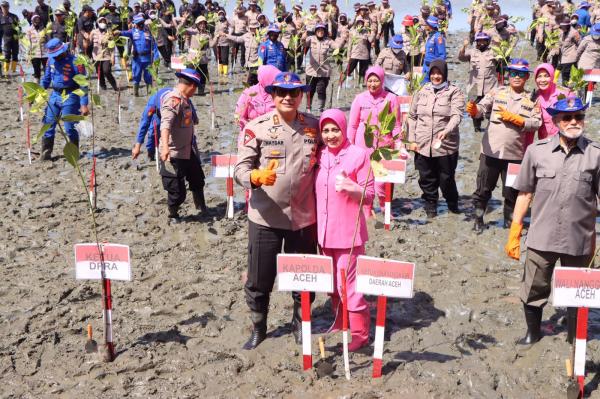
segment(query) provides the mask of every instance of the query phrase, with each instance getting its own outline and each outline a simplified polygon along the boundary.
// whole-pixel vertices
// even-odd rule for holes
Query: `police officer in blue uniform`
[[[134,86],[134,95],[139,97],[139,85],[143,76],[148,88],[152,85],[152,77],[148,69],[151,63],[159,58],[159,52],[155,41],[148,29],[144,29],[145,18],[141,13],[133,17],[134,27],[127,31],[119,32],[121,36],[128,37],[132,42],[132,70]]]
[[[79,86],[72,78],[76,75],[86,75],[85,67],[74,64],[75,57],[69,52],[67,44],[62,42],[56,37],[46,43],[47,54],[49,58],[42,81],[42,86],[46,89],[51,86],[53,90],[48,102],[43,120],[44,125],[49,123],[50,127],[45,133],[42,140],[42,160],[50,160],[53,148],[56,125],[59,118],[68,115],[88,115],[88,103],[87,88]],[[67,136],[72,143],[79,145],[79,136],[75,127],[76,123],[64,121],[64,126]],[[80,96],[73,92],[80,88],[85,94]],[[68,96],[65,101],[62,97],[62,92]]]
[[[423,83],[427,83],[429,80],[429,65],[433,60],[438,59],[446,60],[446,43],[444,35],[438,31],[439,26],[439,22],[437,17],[431,15],[427,18],[425,27],[428,32],[428,37],[425,46],[424,64],[422,74],[423,72],[424,79]]]
[[[172,90],[172,88],[168,87],[160,90],[151,96],[142,114],[135,145],[132,151],[132,158],[135,159],[139,156],[142,145],[147,133],[148,139],[146,145],[149,161],[155,161],[155,132],[157,135],[160,131],[160,105],[164,95]]]
[[[282,43],[278,40],[280,32],[280,28],[274,24],[270,24],[267,30],[268,39],[259,46],[258,53],[259,57],[262,61],[263,65],[272,65],[276,67],[281,71],[287,71],[286,62],[286,52]]]

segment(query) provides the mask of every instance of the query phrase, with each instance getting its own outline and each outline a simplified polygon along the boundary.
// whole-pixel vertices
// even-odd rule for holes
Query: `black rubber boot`
[[[437,202],[426,201],[424,206],[427,217],[428,218],[435,218],[437,215]]]
[[[482,132],[482,119],[473,119],[473,123],[475,132]]]
[[[481,234],[484,231],[485,227],[483,216],[485,212],[483,209],[477,208],[475,210],[475,219],[473,229],[477,234]]]
[[[179,207],[177,206],[169,206],[168,209],[169,213],[168,215],[169,223],[172,224],[177,224],[181,222],[181,218],[178,213]]]
[[[460,210],[457,202],[447,202],[447,204],[449,212],[456,214],[460,214]]]
[[[527,326],[527,331],[526,335],[522,339],[517,342],[517,344],[522,345],[531,345],[537,342],[542,338],[541,329],[541,324],[543,309],[542,307],[531,306],[524,303],[523,304],[525,319]]]
[[[54,137],[50,138],[43,137],[42,140],[41,160],[43,161],[47,161],[51,160],[51,156],[52,154],[54,142]]]
[[[192,191],[194,204],[197,210],[199,210],[204,215],[207,211],[207,207],[205,201],[204,194],[203,190],[200,190],[196,191]]]
[[[139,97],[139,84],[134,84],[133,87],[134,95],[135,97]]]
[[[241,347],[245,350],[251,350],[256,348],[260,343],[266,339],[267,323],[267,312],[251,312],[251,320],[253,324],[253,328],[250,336],[247,342]]]
[[[198,88],[198,95],[201,96],[205,96],[205,85],[199,85]]]
[[[575,339],[576,334],[577,322],[577,308],[573,307],[568,307],[567,310],[567,343],[572,344],[574,339]]]
[[[293,311],[292,326],[292,333],[294,337],[296,344],[301,345],[302,343],[302,316],[301,303],[294,301]]]
[[[150,162],[154,162],[155,160],[155,151],[148,151],[148,159]]]
[[[504,228],[510,228],[512,221],[514,209],[512,208],[508,208],[505,206],[503,210],[504,216]]]

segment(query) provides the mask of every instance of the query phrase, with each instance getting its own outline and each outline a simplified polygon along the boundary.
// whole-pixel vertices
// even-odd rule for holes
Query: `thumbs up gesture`
[[[276,170],[279,165],[278,161],[274,159],[270,160],[266,169],[256,169],[252,170],[250,178],[251,182],[256,186],[260,186],[264,185],[266,186],[270,186],[274,185],[277,177]]]

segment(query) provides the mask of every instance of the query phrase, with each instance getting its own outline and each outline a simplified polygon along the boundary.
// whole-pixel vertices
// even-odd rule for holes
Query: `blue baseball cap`
[[[591,7],[590,3],[586,1],[582,1],[579,5],[578,8],[580,9],[585,8],[589,8]]]
[[[475,41],[480,40],[491,40],[491,36],[484,32],[477,32],[474,38]]]
[[[559,100],[551,106],[546,109],[546,110],[552,117],[562,112],[570,113],[574,112],[583,111],[588,108],[588,104],[584,104],[580,98],[575,96],[570,96],[570,97]]]
[[[61,54],[65,53],[68,49],[68,45],[57,38],[53,38],[47,42],[45,46],[47,50],[47,54],[49,58],[53,58]]]
[[[327,25],[321,22],[320,22],[315,25],[315,32],[318,29],[322,29],[327,30]]]
[[[512,70],[526,72],[531,72],[529,69],[529,63],[526,59],[520,58],[513,58],[515,59],[511,59],[510,64],[505,68],[508,70]]]
[[[175,75],[179,78],[183,78],[193,83],[197,86],[199,86],[202,84],[201,80],[201,76],[199,72],[194,69],[188,68],[186,68],[179,72],[176,72]]]
[[[439,22],[438,18],[432,15],[431,15],[427,18],[426,22],[429,26],[435,29],[438,29],[439,27]]]
[[[142,23],[146,20],[145,19],[144,15],[140,13],[140,14],[135,15],[133,19],[133,23],[137,25],[138,24]]]
[[[403,47],[403,39],[402,35],[394,35],[391,39],[390,37],[389,46],[390,48],[395,49],[402,49]]]
[[[280,33],[281,31],[278,25],[272,23],[268,25],[267,33],[273,32],[274,33]]]
[[[295,89],[300,89],[305,92],[308,91],[309,87],[308,85],[304,84],[298,75],[294,73],[288,72],[282,72],[277,74],[272,84],[265,87],[265,91],[270,94],[275,88],[281,88],[290,90]]]
[[[596,23],[591,27],[590,34],[591,35],[600,35],[600,23]]]

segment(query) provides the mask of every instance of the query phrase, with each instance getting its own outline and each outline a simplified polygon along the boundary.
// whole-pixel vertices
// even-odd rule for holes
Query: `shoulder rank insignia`
[[[248,129],[245,129],[244,134],[244,145],[247,145],[251,140],[255,138],[255,133]]]
[[[316,129],[314,128],[304,128],[303,130],[305,135],[311,138],[316,138],[317,134]]]

